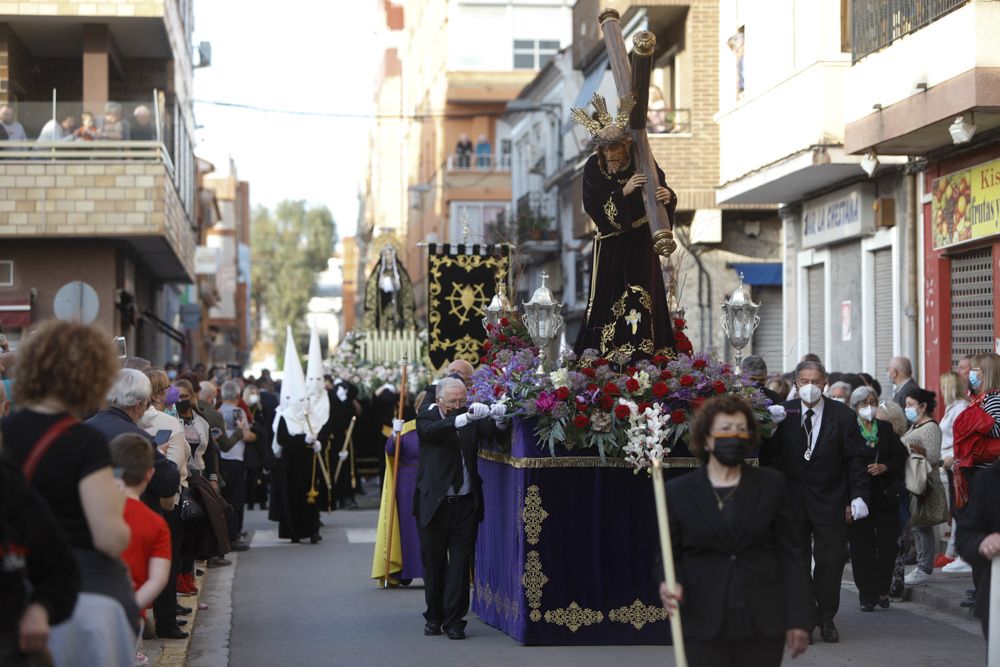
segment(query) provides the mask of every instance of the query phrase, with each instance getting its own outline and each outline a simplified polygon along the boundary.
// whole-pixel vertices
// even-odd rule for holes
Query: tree
[[[259,339],[261,331],[262,312],[266,312],[271,323],[280,363],[285,347],[286,325],[291,325],[299,349],[303,350],[308,334],[306,319],[308,305],[317,274],[325,270],[338,239],[336,225],[329,210],[325,206],[311,207],[304,201],[285,200],[277,205],[273,213],[266,207],[258,206],[254,211],[252,223],[252,285],[251,296],[254,308],[254,327]]]

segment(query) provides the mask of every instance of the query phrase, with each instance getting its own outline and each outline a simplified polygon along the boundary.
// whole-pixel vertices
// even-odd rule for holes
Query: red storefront
[[[924,384],[936,390],[939,375],[955,367],[958,359],[967,354],[994,351],[1000,346],[1000,315],[994,307],[994,296],[1000,282],[1000,144],[994,143],[977,150],[929,164],[925,173],[924,190],[929,196],[923,205],[924,303]]]

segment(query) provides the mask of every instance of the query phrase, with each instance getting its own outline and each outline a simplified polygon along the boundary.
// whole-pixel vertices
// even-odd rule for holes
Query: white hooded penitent
[[[278,431],[279,419],[284,418],[289,435],[299,435],[307,433],[306,421],[307,401],[305,381],[301,364],[295,345],[290,325],[286,333],[286,345],[280,402],[273,426],[276,435]]]
[[[330,400],[325,388],[324,379],[324,367],[320,347],[319,336],[314,327],[311,332],[305,380],[305,393],[308,401],[307,416],[307,432],[314,438],[318,438],[319,432],[326,424],[330,416]]]

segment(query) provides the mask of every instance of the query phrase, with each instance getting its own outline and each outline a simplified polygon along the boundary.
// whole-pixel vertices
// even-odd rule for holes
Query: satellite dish
[[[96,319],[99,312],[100,304],[98,293],[88,284],[81,281],[74,281],[64,285],[57,291],[53,304],[53,310],[57,319],[68,321],[75,321],[84,324],[90,324]]]

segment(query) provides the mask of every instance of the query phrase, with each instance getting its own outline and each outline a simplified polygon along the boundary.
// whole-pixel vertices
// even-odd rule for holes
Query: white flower
[[[639,371],[632,376],[639,384],[639,391],[644,392],[648,390],[651,386],[650,378],[646,371]]]
[[[569,371],[568,368],[563,367],[556,370],[549,374],[549,377],[554,387],[558,388],[569,385],[569,380],[568,375]]]

